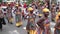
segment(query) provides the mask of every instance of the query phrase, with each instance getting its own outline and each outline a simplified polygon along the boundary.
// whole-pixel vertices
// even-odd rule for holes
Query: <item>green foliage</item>
[[[29,4],[33,2],[35,0],[26,0],[27,2],[27,4]],[[42,4],[44,4],[44,2],[40,0],[38,1]]]
[[[2,1],[3,0],[0,0],[0,4]]]
[[[27,4],[33,3],[32,2],[32,0],[27,0]]]
[[[42,2],[41,0],[41,4],[44,4],[43,0]]]

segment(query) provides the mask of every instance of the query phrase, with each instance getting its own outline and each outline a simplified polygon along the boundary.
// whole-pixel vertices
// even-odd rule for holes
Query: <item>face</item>
[[[49,13],[49,12],[45,13],[44,12],[45,17],[48,17]]]

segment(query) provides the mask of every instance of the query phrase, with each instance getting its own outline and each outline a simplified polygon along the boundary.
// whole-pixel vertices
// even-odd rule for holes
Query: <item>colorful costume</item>
[[[50,21],[48,17],[49,15],[49,9],[45,8],[43,10],[44,16],[44,20],[45,18],[44,23],[44,34],[50,34]]]
[[[59,12],[56,17],[56,22],[54,34],[60,34],[60,12]]]
[[[37,33],[38,34],[43,34],[44,32],[43,33],[44,29],[44,24],[43,23],[44,19],[42,18],[41,17],[37,23],[38,27],[37,30],[38,28]]]
[[[36,28],[34,20],[35,20],[33,14],[33,12],[29,12],[29,16],[28,14],[29,18],[28,16],[28,22],[26,27],[28,34],[36,34]],[[32,9],[31,7],[27,10],[32,11],[33,7]]]
[[[22,12],[18,11],[16,13],[16,26],[18,27],[22,25],[22,20],[21,13]]]
[[[38,32],[38,34],[50,34],[50,22],[48,18],[49,12],[50,11],[46,8],[43,9],[43,15],[41,19],[40,17],[40,19],[37,23],[39,27]]]
[[[11,11],[9,10],[7,14],[8,23],[11,23],[11,25],[13,21],[13,17]]]
[[[2,24],[5,25],[6,25],[6,23],[4,19],[4,13],[3,15],[2,11],[0,11],[0,28],[2,31]]]
[[[51,10],[51,15],[52,21],[55,21],[55,18],[56,14],[54,9]]]

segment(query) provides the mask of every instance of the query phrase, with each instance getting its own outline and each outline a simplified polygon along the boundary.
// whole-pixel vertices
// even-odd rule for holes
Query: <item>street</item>
[[[58,29],[59,29],[59,31],[60,31],[60,27],[59,26],[60,26],[60,1],[59,0],[0,0],[0,34],[27,34],[27,31],[29,28],[30,30],[28,31],[29,32],[29,34],[33,34],[34,33],[35,34],[36,33],[36,34],[49,34],[50,33],[50,34],[59,34],[60,32],[58,32]],[[35,22],[33,20],[30,20],[31,18],[35,18]],[[39,17],[41,17],[42,16],[43,19],[39,20]],[[22,21],[22,26],[20,22]],[[21,25],[20,27],[16,27],[20,25]],[[36,29],[38,33],[35,32]],[[4,25],[5,24],[4,22],[6,22],[6,25]],[[27,25],[27,22],[29,22],[28,25]],[[54,33],[54,31],[56,29],[55,33]],[[3,24],[3,27],[2,27],[2,24]],[[26,25],[27,25],[27,28],[26,28]],[[28,19],[26,19],[27,17]],[[16,22],[18,23],[16,24]],[[32,23],[30,24],[30,22]],[[35,26],[37,27],[35,28]],[[13,20],[12,17],[13,17]],[[12,21],[14,21],[12,22]],[[9,22],[11,22],[9,23]],[[49,28],[49,27],[51,27]],[[35,17],[36,17],[36,18]],[[4,21],[5,20],[5,21]],[[54,22],[53,22],[54,21]],[[38,23],[37,23],[38,22]],[[56,22],[56,23],[55,23]],[[54,28],[55,27],[55,28]],[[27,30],[26,29],[27,29]],[[30,31],[31,30],[31,31]]]
[[[8,24],[8,22],[5,18],[5,20],[7,24],[5,25],[3,25],[3,31],[1,32],[0,30],[0,34],[26,34],[26,30],[24,30],[24,26],[25,27],[27,22],[25,21],[23,21],[23,25],[20,27],[16,27],[16,25],[14,24],[16,24],[14,20],[13,24]]]
[[[21,27],[16,27],[16,25],[15,25],[16,23],[15,23],[15,19],[13,20],[13,24],[9,24],[8,21],[6,19],[5,20],[7,24],[6,25],[3,25],[3,31],[0,31],[0,34],[27,34],[27,31],[26,31],[26,24],[27,24],[27,20],[23,20],[23,25]],[[51,28],[51,32],[53,34],[54,31],[54,25],[55,25],[55,23],[51,22],[50,28]],[[36,23],[38,21],[39,18],[36,18]],[[15,17],[14,17],[15,18]]]

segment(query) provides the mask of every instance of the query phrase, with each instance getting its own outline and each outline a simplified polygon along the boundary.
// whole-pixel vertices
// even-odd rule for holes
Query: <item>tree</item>
[[[2,1],[3,0],[0,0],[0,4]]]
[[[27,4],[33,3],[32,2],[32,0],[27,0]]]

